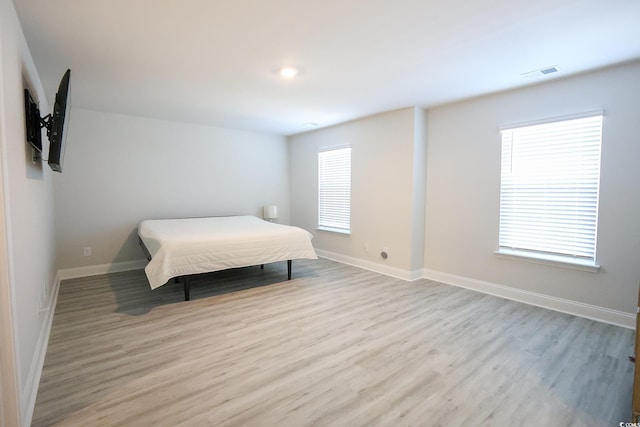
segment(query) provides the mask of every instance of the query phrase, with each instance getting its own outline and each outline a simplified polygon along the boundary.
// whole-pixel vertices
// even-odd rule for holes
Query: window
[[[351,189],[351,147],[322,151],[318,153],[318,170],[319,194],[318,229],[348,234],[350,233],[350,211]]]
[[[581,115],[575,118],[526,126],[502,129],[502,149],[499,242],[499,253],[511,254],[596,267],[596,245],[602,123],[602,112]]]

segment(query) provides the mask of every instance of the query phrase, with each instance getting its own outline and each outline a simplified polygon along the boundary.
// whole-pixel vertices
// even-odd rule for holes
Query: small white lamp
[[[278,210],[277,206],[273,205],[263,206],[263,218],[268,221],[273,222],[273,220],[277,219],[278,217]]]

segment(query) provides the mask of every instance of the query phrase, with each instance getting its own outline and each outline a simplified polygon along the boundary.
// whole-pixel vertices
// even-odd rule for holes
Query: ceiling
[[[72,106],[86,109],[289,135],[392,109],[413,106],[426,107],[561,77],[640,58],[640,0],[393,0],[172,0],[113,0],[107,1],[67,0],[14,0],[29,46],[50,102],[67,67],[72,70]],[[560,72],[537,78],[524,78],[522,74],[556,65]],[[284,65],[299,67],[299,75],[286,81],[276,72]]]

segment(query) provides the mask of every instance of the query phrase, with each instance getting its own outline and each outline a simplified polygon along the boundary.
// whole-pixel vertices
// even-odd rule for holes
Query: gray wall
[[[328,252],[331,257],[364,266],[371,265],[388,273],[408,278],[413,270],[422,270],[422,240],[424,221],[424,162],[413,162],[417,155],[420,159],[424,150],[424,113],[413,107],[379,114],[339,125],[289,137],[291,201],[291,222],[314,233],[314,245],[322,251]],[[318,195],[317,190],[317,154],[320,149],[351,144],[352,150],[352,180],[351,235],[347,236],[334,233],[315,230],[317,223]],[[379,255],[383,248],[389,248],[389,257],[384,261]],[[414,257],[414,249],[420,253],[419,257]]]
[[[515,90],[432,108],[425,112],[411,108],[384,113],[289,138],[292,223],[311,230],[315,234],[314,245],[336,259],[405,278],[416,278],[416,269],[421,269],[419,275],[491,292],[529,302],[624,324],[629,323],[620,313],[634,313],[640,276],[640,196],[640,95],[640,61],[572,77],[557,79]],[[500,171],[500,126],[587,111],[604,109],[601,185],[597,256],[602,268],[596,273],[499,257],[494,254],[498,246]],[[352,144],[352,234],[347,236],[315,231],[317,212],[317,184],[316,159],[318,148]],[[390,249],[390,258],[385,262],[377,255],[384,246]]]
[[[591,73],[430,109],[428,115],[428,140],[425,268],[431,270],[631,313],[635,312],[640,268],[640,62]],[[498,128],[502,125],[594,110],[604,109],[597,259],[603,268],[597,273],[593,273],[496,257],[498,245],[501,140]]]
[[[423,269],[424,263],[425,229],[426,187],[426,160],[428,143],[427,138],[427,111],[418,108],[414,108],[414,133],[413,154],[412,211],[411,255],[411,270],[415,272]]]
[[[281,223],[288,223],[289,202],[287,145],[284,137],[182,123],[157,120],[77,109],[72,109],[63,174],[55,176],[55,210],[59,269],[107,264],[145,258],[137,243],[136,229],[140,221],[147,219],[243,214],[262,216],[262,205],[275,204],[279,206]],[[92,256],[83,256],[83,247],[92,247]]]
[[[53,202],[52,173],[46,165],[31,163],[31,152],[26,143],[24,127],[24,104],[23,87],[29,87],[39,101],[42,116],[50,112],[40,81],[21,29],[13,4],[10,0],[1,0],[0,5],[0,51],[2,56],[0,63],[0,154],[2,178],[0,219],[3,223],[0,232],[2,278],[0,282],[0,306],[3,321],[1,338],[3,370],[2,385],[13,376],[17,380],[19,410],[23,423],[27,423],[30,416],[30,407],[35,400],[41,358],[45,348],[47,306],[55,281],[55,231],[53,219]],[[9,351],[15,358],[15,363],[5,364]],[[16,394],[10,389],[2,389],[4,403],[6,397],[3,393]],[[43,136],[45,155],[48,143]],[[15,412],[12,408],[3,406],[3,410]],[[11,322],[6,323],[7,316]]]

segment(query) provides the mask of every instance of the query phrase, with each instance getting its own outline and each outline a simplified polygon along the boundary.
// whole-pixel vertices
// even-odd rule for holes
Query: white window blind
[[[326,230],[346,233],[350,233],[351,172],[351,148],[347,147],[318,152],[319,196],[319,213],[318,228]]]
[[[602,125],[602,113],[592,116],[502,130],[502,148],[499,247],[591,261],[595,264]]]

